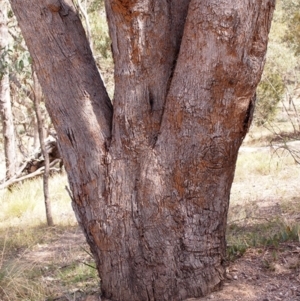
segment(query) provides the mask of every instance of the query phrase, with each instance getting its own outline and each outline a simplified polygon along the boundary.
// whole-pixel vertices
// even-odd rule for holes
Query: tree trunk
[[[115,64],[115,92],[113,109],[97,70],[82,27],[71,1],[44,0],[33,3],[28,0],[10,0],[37,69],[37,73],[47,99],[47,106],[58,135],[73,196],[73,206],[95,258],[104,296],[113,300],[132,301],[155,300],[178,300],[205,295],[220,286],[224,277],[225,232],[230,190],[233,179],[238,150],[251,121],[255,100],[255,90],[262,72],[272,14],[275,0],[184,0],[172,1],[150,0],[145,1],[125,0],[105,1]]]
[[[9,74],[8,66],[6,66],[6,57],[8,49],[9,34],[7,24],[7,4],[5,0],[0,0],[0,60],[2,61],[0,65],[0,113],[2,121],[2,128],[4,140],[5,165],[6,167],[6,178],[8,179],[13,177],[16,171],[16,166],[17,160],[16,155],[15,136],[13,118],[12,112],[10,95]]]
[[[49,195],[49,177],[50,169],[49,154],[46,148],[44,131],[43,118],[40,108],[40,104],[42,97],[42,91],[35,72],[33,67],[32,70],[33,83],[34,97],[34,103],[37,122],[39,137],[41,148],[42,154],[44,158],[44,165],[45,169],[43,175],[43,184],[44,198],[46,217],[48,227],[54,225],[52,214],[51,205],[51,201]]]
[[[93,53],[93,41],[91,33],[90,23],[88,14],[87,10],[87,4],[85,0],[85,4],[84,6],[81,2],[81,0],[77,0],[77,3],[80,11],[84,19],[86,26],[86,33],[92,53]]]

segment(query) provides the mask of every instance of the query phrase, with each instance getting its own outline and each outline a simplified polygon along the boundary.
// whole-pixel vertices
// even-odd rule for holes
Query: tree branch
[[[188,8],[190,0],[167,1],[155,0],[150,0],[147,5],[140,5],[139,1],[106,1],[106,11],[109,22],[109,29],[112,42],[112,49],[115,65],[115,80],[113,145],[124,150],[140,149],[146,147],[152,146],[155,142],[158,134],[167,94],[179,51]],[[130,39],[125,39],[121,37],[130,37]]]
[[[245,13],[245,1],[232,1],[221,2],[217,0],[203,1],[191,0],[189,7],[186,25],[178,59],[166,103],[157,146],[162,141],[168,141],[170,148],[168,152],[172,153],[172,148],[176,149],[181,141],[180,136],[185,133],[186,139],[190,139],[191,146],[197,144],[202,136],[207,138],[207,143],[211,143],[213,148],[222,148],[220,139],[226,131],[245,133],[245,123],[249,114],[250,103],[254,98],[255,91],[262,74],[272,15],[275,4],[274,0],[256,1],[250,13]],[[236,148],[241,143],[242,139],[235,143]],[[222,127],[215,126],[220,123]],[[230,155],[225,152],[223,155]],[[219,7],[215,11],[214,7]]]
[[[30,179],[43,174],[44,172],[45,167],[44,166],[38,169],[34,172],[24,176],[19,177],[17,176],[20,176],[20,173],[7,181],[0,185],[0,190],[4,189],[16,183],[26,180]],[[60,162],[60,159],[55,159],[54,162],[53,160],[49,166],[51,168],[48,170],[58,172],[61,170],[53,167],[54,166],[59,162]]]
[[[30,3],[30,9],[23,9],[27,6],[23,0],[11,0],[11,6],[16,16],[35,66],[38,78],[46,98],[45,103],[57,134],[62,151],[65,167],[69,174],[75,173],[86,179],[92,177],[104,179],[105,168],[101,165],[107,153],[107,145],[111,136],[113,107],[99,73],[81,22],[72,0],[43,0]],[[88,138],[90,143],[84,143]]]

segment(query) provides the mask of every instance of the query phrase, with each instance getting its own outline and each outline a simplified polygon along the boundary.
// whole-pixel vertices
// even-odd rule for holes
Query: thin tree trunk
[[[22,85],[14,74],[10,74],[9,76],[10,82],[14,84],[16,87],[16,88],[20,90],[34,103],[34,98],[33,91],[24,87]],[[34,118],[33,116],[33,120],[31,120],[28,126],[30,127],[31,126],[33,127],[32,132],[33,130],[33,143],[32,148],[35,149],[40,146],[39,139],[38,127],[35,116]],[[27,110],[27,114],[31,116],[32,114],[36,114],[32,111],[32,108],[31,103],[28,103],[27,106],[25,102],[24,104]]]
[[[40,104],[42,96],[42,91],[36,75],[32,67],[33,86],[34,94],[34,99],[35,111],[37,120],[37,124],[41,148],[44,159],[44,166],[43,181],[44,199],[46,215],[47,225],[52,227],[54,224],[52,214],[51,205],[51,201],[49,195],[49,178],[50,168],[49,155],[46,148],[45,143],[44,126],[43,121],[43,117],[40,108]]]
[[[93,41],[91,31],[89,17],[87,11],[87,7],[86,2],[85,0],[85,5],[84,7],[81,1],[82,0],[77,0],[77,1],[80,11],[82,14],[85,21],[86,26],[86,30],[87,36],[92,53],[93,51]]]
[[[2,68],[0,71],[0,111],[2,122],[2,128],[4,140],[5,163],[6,169],[6,178],[8,179],[13,177],[16,171],[17,159],[16,153],[15,136],[13,118],[12,112],[10,95],[9,74],[8,66],[6,67],[4,66],[6,62],[6,53],[8,50],[8,46],[9,36],[7,24],[7,2],[4,0],[0,0],[0,52],[1,60],[3,60]]]
[[[135,1],[105,1],[115,64],[115,90],[113,110],[88,46],[88,42],[71,1],[42,1],[31,3],[30,10],[25,8],[29,0],[10,0],[37,68],[37,73],[46,96],[48,109],[58,135],[73,196],[73,206],[95,258],[104,296],[113,300],[132,301],[157,300],[183,300],[190,297],[199,297],[219,287],[224,279],[225,232],[230,192],[238,150],[251,121],[255,100],[255,90],[262,72],[272,14],[275,0],[193,0],[163,1],[159,0]]]

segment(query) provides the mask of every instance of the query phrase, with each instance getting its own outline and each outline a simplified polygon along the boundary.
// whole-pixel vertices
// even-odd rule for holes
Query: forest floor
[[[232,187],[228,223],[227,240],[229,246],[228,250],[227,275],[222,289],[203,298],[189,300],[209,301],[207,300],[230,301],[240,300],[247,301],[273,301],[277,300],[292,301],[300,301],[300,187],[299,183],[300,177],[300,167],[288,159],[287,153],[280,153],[278,158],[273,150],[266,147],[246,147],[240,150],[235,179]],[[237,251],[231,260],[230,248]],[[299,152],[299,144],[293,143],[293,147]]]
[[[198,299],[189,299],[189,301],[195,300],[204,301],[214,300],[223,301],[274,301],[278,300],[291,301],[300,301],[300,247],[299,243],[284,243],[276,248],[249,248],[242,257],[229,264],[227,268],[227,277],[224,283],[222,290],[211,294],[206,297]]]
[[[44,243],[36,245],[30,249],[19,250],[8,259],[14,262],[18,269],[30,269],[32,278],[39,277],[39,281],[33,289],[40,290],[40,300],[36,291],[34,299],[25,299],[26,294],[30,294],[26,289],[26,280],[21,288],[18,282],[24,280],[22,274],[19,275],[20,279],[11,279],[13,285],[18,289],[14,295],[2,296],[1,300],[24,300],[89,301],[101,300],[97,292],[98,286],[96,274],[85,274],[79,271],[77,280],[74,279],[78,270],[75,265],[91,262],[90,256],[83,250],[87,248],[83,234],[76,226],[65,230],[55,230],[55,238],[47,239]],[[207,301],[211,300],[226,301],[273,301],[277,300],[292,301],[300,301],[300,244],[295,242],[281,243],[277,248],[248,248],[242,257],[228,263],[227,270],[227,277],[221,290],[199,299],[189,299],[186,301]],[[65,274],[65,278],[58,277],[58,273]],[[43,294],[51,297],[45,298]]]

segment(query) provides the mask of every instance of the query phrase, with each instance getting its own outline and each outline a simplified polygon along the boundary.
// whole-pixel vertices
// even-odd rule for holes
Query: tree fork
[[[73,196],[73,205],[79,221],[84,230],[97,264],[103,295],[116,301],[177,300],[202,296],[219,287],[224,277],[225,233],[230,191],[239,147],[246,133],[251,116],[249,108],[255,99],[254,94],[262,72],[272,14],[275,0],[221,0],[161,1],[155,0],[137,1],[105,0],[115,63],[115,90],[113,110],[102,82],[97,72],[84,32],[70,0],[60,2],[68,14],[50,11],[45,0],[34,3],[28,0],[10,0],[37,69],[37,73],[47,99],[47,107],[58,134]]]

